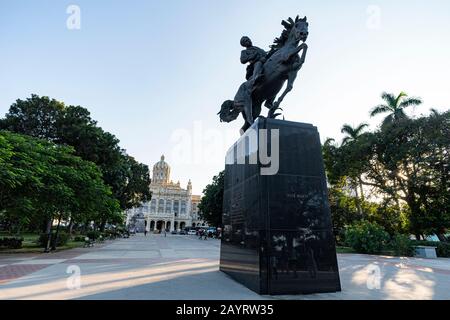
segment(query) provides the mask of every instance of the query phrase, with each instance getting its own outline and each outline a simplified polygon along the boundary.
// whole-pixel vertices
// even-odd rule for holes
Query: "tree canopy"
[[[63,103],[44,96],[33,95],[25,100],[18,99],[10,108],[4,119],[0,119],[0,129],[44,139],[60,145],[73,146],[75,154],[85,160],[95,163],[99,168],[102,174],[102,178],[107,185],[111,187],[114,197],[119,201],[121,208],[125,210],[138,205],[142,202],[149,200],[151,196],[149,189],[150,179],[149,170],[147,166],[139,163],[120,148],[119,141],[113,134],[106,132],[98,126],[96,121],[92,119],[88,110],[80,106],[67,106]]]
[[[33,222],[42,223],[42,219],[48,220],[59,219],[73,219],[79,222],[96,221],[100,222],[117,221],[121,213],[119,202],[113,197],[110,187],[104,184],[100,170],[94,163],[86,161],[75,155],[73,148],[54,144],[48,141],[5,131],[0,131],[0,212],[2,219],[10,224],[11,229],[17,231]]]
[[[223,199],[224,189],[224,178],[225,172],[223,171],[218,174],[218,175],[213,177],[211,184],[208,184],[203,191],[203,196],[199,206],[198,206],[201,212],[201,219],[208,222],[208,224],[215,226],[220,226],[222,223]]]
[[[348,142],[339,146],[327,141],[323,147],[324,158],[329,181],[333,188],[341,184],[340,190],[346,190],[342,185],[342,181],[352,190],[358,187],[350,182],[357,176],[362,189],[369,190],[380,208],[384,207],[386,215],[385,220],[379,222],[387,224],[392,221],[393,215],[398,215],[394,220],[403,225],[407,231],[416,235],[438,234],[442,235],[450,225],[450,111],[440,113],[433,111],[430,116],[425,116],[415,119],[411,119],[404,114],[400,116],[393,113],[388,121],[384,121],[380,128],[372,132],[367,132]],[[408,100],[398,103],[405,94],[401,95],[395,99],[391,96],[384,96],[388,100],[392,100],[393,105],[398,105],[403,107],[416,103],[420,99]],[[402,229],[398,224],[396,229]]]

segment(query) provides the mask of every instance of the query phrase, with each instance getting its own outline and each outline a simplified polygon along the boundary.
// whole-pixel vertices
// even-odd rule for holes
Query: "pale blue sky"
[[[415,1],[338,1],[182,0],[177,1],[47,0],[0,0],[0,114],[4,115],[15,99],[28,97],[33,93],[50,96],[70,104],[86,106],[102,127],[116,135],[121,141],[121,146],[140,161],[152,165],[164,153],[172,168],[172,177],[185,185],[191,177],[195,193],[200,193],[212,176],[222,169],[226,148],[237,136],[242,120],[227,125],[219,123],[216,113],[224,100],[233,98],[245,75],[245,67],[239,63],[240,50],[239,39],[244,34],[250,36],[256,45],[266,49],[281,32],[280,20],[298,14],[307,15],[310,22],[310,32],[308,57],[292,92],[286,99],[284,105],[286,120],[314,123],[318,127],[322,137],[341,137],[340,130],[343,123],[357,124],[368,120],[368,110],[378,103],[381,91],[404,92],[423,97],[425,104],[415,110],[414,114],[426,113],[432,107],[442,110],[450,108],[450,1]],[[81,30],[71,31],[66,28],[66,7],[76,3],[81,9]],[[371,5],[378,6],[381,14],[379,28],[372,28],[373,17],[368,11]],[[379,122],[378,118],[369,121],[374,128]]]

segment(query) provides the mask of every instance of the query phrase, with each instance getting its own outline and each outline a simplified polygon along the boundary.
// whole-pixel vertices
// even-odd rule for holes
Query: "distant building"
[[[152,179],[150,186],[150,190],[152,193],[152,198],[150,202],[144,203],[141,207],[132,209],[127,212],[127,225],[135,227],[138,232],[143,232],[145,227],[150,231],[167,229],[171,231],[176,230],[180,230],[189,227],[206,226],[206,223],[200,219],[198,205],[201,199],[200,195],[192,195],[192,184],[190,179],[185,190],[180,186],[180,182],[175,183],[170,180],[171,169],[163,155],[160,161],[153,166]],[[146,222],[142,223],[143,219]],[[134,224],[135,220],[138,223]]]

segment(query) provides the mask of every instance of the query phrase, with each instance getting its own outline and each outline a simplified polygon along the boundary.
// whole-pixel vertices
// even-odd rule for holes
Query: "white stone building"
[[[143,204],[142,207],[132,209],[127,212],[127,224],[134,220],[133,217],[142,217],[146,220],[144,225],[136,226],[141,233],[146,225],[147,231],[162,230],[166,229],[171,231],[183,229],[189,227],[206,226],[206,223],[200,220],[198,207],[201,197],[197,195],[192,195],[192,184],[190,179],[185,190],[180,186],[180,182],[175,183],[170,180],[170,176],[171,170],[163,155],[160,161],[153,166],[152,179],[150,186],[150,190],[152,193],[152,197],[151,201]]]

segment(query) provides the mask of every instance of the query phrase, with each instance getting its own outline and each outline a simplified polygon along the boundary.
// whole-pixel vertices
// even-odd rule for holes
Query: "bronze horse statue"
[[[242,133],[246,131],[261,114],[261,107],[263,103],[269,109],[267,118],[275,118],[280,115],[276,110],[281,110],[280,105],[284,98],[293,88],[293,84],[299,71],[304,63],[308,47],[305,42],[309,34],[307,18],[305,17],[301,19],[297,16],[295,20],[291,18],[281,21],[284,28],[282,35],[275,39],[274,43],[264,60],[262,71],[260,76],[251,77],[240,86],[234,100],[228,100],[223,103],[219,113],[221,122],[230,122],[234,120],[242,113],[245,123],[241,130]],[[276,97],[287,80],[287,87],[275,102]]]

